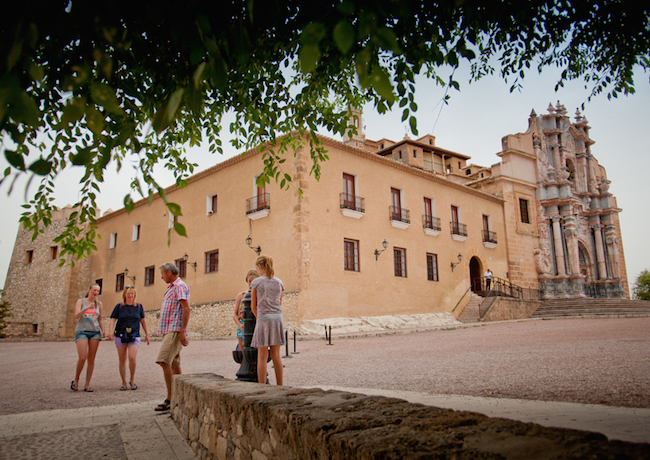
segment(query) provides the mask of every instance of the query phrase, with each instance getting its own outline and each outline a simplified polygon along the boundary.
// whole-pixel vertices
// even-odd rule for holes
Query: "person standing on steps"
[[[493,275],[489,267],[484,275],[484,276],[486,284],[486,290],[488,290],[488,292],[491,288],[491,284],[493,277]]]
[[[167,396],[164,402],[156,407],[155,411],[164,411],[170,408],[173,375],[181,374],[180,354],[183,347],[188,345],[187,331],[190,315],[190,290],[186,283],[179,278],[179,271],[176,265],[168,262],[160,266],[161,278],[169,285],[163,299],[160,313],[159,332],[163,337],[161,346],[156,361],[162,368],[167,390]]]

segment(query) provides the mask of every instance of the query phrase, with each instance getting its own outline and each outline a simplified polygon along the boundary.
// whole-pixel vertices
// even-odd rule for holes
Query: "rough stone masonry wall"
[[[650,458],[650,444],[638,444],[607,440],[604,435],[566,429],[546,428],[535,424],[488,417],[484,415],[413,404],[398,399],[315,389],[300,389],[233,381],[211,374],[178,376],[174,378],[171,415],[181,432],[200,459],[357,459],[419,459],[423,458],[470,459],[524,458],[529,459],[573,458]]]
[[[236,341],[236,328],[233,318],[235,300],[224,301],[191,306],[190,322],[188,328],[190,338],[203,338],[232,337]],[[297,329],[298,292],[283,292],[282,309],[285,329],[291,334]],[[147,325],[151,335],[156,334],[161,310],[148,310],[146,314]],[[104,318],[107,327],[110,318]]]

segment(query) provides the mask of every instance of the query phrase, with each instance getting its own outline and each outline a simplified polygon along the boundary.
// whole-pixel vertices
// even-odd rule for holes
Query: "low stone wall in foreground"
[[[546,428],[539,425],[489,417],[480,414],[435,408],[391,398],[315,389],[297,389],[228,380],[213,374],[175,376],[173,386],[172,417],[183,435],[200,459],[371,459],[451,458],[458,459],[522,458],[531,459],[570,458],[650,458],[650,445],[610,441],[603,435],[566,429]]]

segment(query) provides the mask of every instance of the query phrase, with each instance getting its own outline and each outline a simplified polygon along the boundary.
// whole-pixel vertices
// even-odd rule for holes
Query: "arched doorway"
[[[587,250],[581,242],[578,243],[579,253],[579,265],[580,263],[579,270],[580,274],[584,276],[586,281],[590,281],[594,279],[592,268],[588,254]]]
[[[469,263],[470,276],[471,288],[473,292],[477,292],[482,290],[481,283],[481,273],[482,273],[480,261],[476,257],[472,257]]]

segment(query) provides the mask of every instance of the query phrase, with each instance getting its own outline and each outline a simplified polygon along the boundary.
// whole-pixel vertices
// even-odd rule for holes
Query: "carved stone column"
[[[555,251],[555,257],[558,274],[562,275],[566,274],[565,263],[564,251],[564,247],[562,237],[562,229],[560,219],[562,218],[559,216],[551,216],[552,221],[554,241]]]
[[[619,240],[616,233],[616,227],[612,225],[608,225],[606,228],[606,241],[612,274],[612,278],[620,279],[619,252]]]
[[[580,264],[579,259],[578,234],[575,216],[565,216],[564,223],[565,235],[569,261],[569,266],[573,275],[579,273],[579,266]]]
[[[606,263],[605,261],[602,234],[601,232],[602,226],[601,224],[597,224],[589,226],[594,232],[596,251],[598,270],[598,277],[603,280],[607,278]]]

